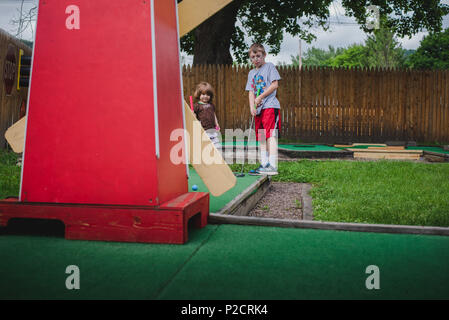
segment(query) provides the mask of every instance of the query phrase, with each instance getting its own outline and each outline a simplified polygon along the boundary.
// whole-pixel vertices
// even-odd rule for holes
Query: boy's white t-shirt
[[[258,69],[253,69],[249,72],[248,76],[248,80],[246,86],[246,91],[253,91],[256,96],[259,89],[259,94],[261,94],[270,86],[273,81],[280,80],[281,78],[274,64],[270,62],[267,62]],[[273,108],[280,109],[280,104],[276,96],[277,89],[272,92],[272,93],[263,99],[261,104],[257,107],[257,114],[260,114],[261,110],[268,108]]]

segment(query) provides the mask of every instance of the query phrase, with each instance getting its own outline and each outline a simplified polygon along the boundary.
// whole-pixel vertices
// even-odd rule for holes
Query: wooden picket
[[[282,66],[277,68],[281,76],[277,96],[281,104],[281,138],[294,141],[330,143],[355,142],[384,142],[392,140],[449,143],[449,70],[418,70],[349,68],[293,67]],[[193,93],[197,84],[202,81],[208,81],[215,89],[214,101],[220,126],[224,134],[226,129],[238,129],[247,130],[251,122],[248,94],[245,90],[250,68],[246,66],[216,65],[183,66],[183,92],[186,102]],[[8,126],[17,120],[18,102],[7,106],[3,102],[12,98],[1,96],[1,125],[0,148],[5,146],[3,135]]]
[[[302,67],[278,67],[281,79],[277,95],[281,103],[281,137],[290,140],[308,142],[383,142],[392,140],[430,142],[449,142],[449,70],[429,71],[370,68],[340,68]],[[249,68],[238,66],[209,65],[205,66],[183,66],[184,97],[192,96],[197,84],[201,81],[208,81],[215,88],[216,96],[214,100],[220,124],[223,129],[248,129],[251,120],[248,103],[248,94],[245,90]]]

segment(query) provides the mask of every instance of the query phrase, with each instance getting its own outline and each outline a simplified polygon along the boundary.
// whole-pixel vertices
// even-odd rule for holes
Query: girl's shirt
[[[202,126],[204,130],[209,130],[207,129],[215,128],[215,108],[213,104],[209,103],[206,104],[201,102],[199,102],[194,104],[194,114],[195,112],[197,118],[201,123]]]

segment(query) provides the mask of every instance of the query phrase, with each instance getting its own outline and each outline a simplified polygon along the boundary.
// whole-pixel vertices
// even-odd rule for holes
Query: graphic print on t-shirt
[[[259,93],[259,95],[263,93],[266,86],[266,82],[264,81],[263,76],[259,75],[255,75],[253,79],[252,87],[255,94]]]

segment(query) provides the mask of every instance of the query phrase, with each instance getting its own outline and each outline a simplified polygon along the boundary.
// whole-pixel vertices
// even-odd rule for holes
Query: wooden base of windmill
[[[42,203],[32,203],[20,202],[16,197],[0,201],[0,226],[7,226],[9,220],[15,218],[27,218],[61,220],[65,225],[65,238],[75,240],[92,240],[130,242],[159,243],[182,244],[188,241],[188,228],[189,220],[192,220],[193,226],[197,228],[202,228],[206,226],[209,213],[209,193],[186,193],[157,207],[120,206],[116,205],[97,205]]]

